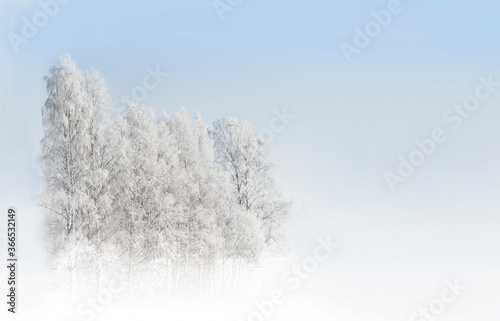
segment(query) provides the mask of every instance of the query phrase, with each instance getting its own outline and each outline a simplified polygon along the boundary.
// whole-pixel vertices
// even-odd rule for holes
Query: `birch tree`
[[[174,114],[171,125],[172,133],[176,140],[179,160],[179,183],[180,189],[177,197],[179,206],[183,209],[183,219],[178,226],[180,230],[184,232],[183,249],[186,265],[192,260],[201,262],[213,258],[222,245],[221,234],[218,230],[216,206],[218,199],[216,195],[218,186],[211,180],[210,167],[210,157],[207,153],[209,149],[204,145],[208,143],[208,135],[199,120],[197,129],[183,108]]]
[[[49,71],[50,75],[46,77],[48,97],[42,109],[42,123],[44,134],[41,144],[42,149],[41,156],[42,169],[45,179],[45,183],[42,201],[42,206],[47,210],[48,214],[50,241],[49,247],[52,253],[59,257],[65,269],[69,272],[71,287],[75,282],[75,270],[84,265],[84,258],[91,254],[88,236],[85,232],[88,219],[85,209],[89,200],[87,190],[88,182],[87,177],[89,150],[92,143],[92,121],[95,110],[89,107],[89,96],[86,91],[86,83],[83,75],[68,55],[64,55],[59,60]]]
[[[273,175],[275,167],[270,158],[265,142],[256,137],[251,125],[247,122],[228,117],[224,117],[215,121],[213,125],[213,133],[215,144],[215,159],[229,176],[233,185],[233,192],[237,202],[243,210],[252,213],[260,220],[261,230],[267,248],[272,251],[277,251],[281,250],[285,236],[285,221],[290,209],[290,203],[283,199],[280,188],[276,183]]]

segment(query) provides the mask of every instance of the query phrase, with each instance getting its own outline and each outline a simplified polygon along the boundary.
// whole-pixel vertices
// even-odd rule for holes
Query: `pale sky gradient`
[[[277,175],[288,197],[296,199],[297,210],[292,219],[292,235],[299,255],[308,256],[317,236],[331,235],[343,244],[341,252],[312,279],[309,297],[334,320],[406,320],[418,307],[438,295],[445,278],[459,277],[471,289],[447,310],[440,320],[498,320],[499,283],[500,217],[500,125],[500,88],[457,130],[453,130],[442,119],[443,112],[473,93],[480,76],[500,80],[500,43],[496,37],[500,26],[500,2],[491,0],[465,1],[402,1],[403,11],[348,64],[340,51],[340,42],[353,42],[354,30],[371,20],[370,11],[384,9],[389,1],[283,1],[246,0],[220,22],[210,1],[69,1],[17,54],[6,39],[10,32],[21,34],[22,16],[31,19],[40,8],[36,1],[2,1],[0,8],[0,151],[0,205],[15,205],[24,213],[21,232],[26,269],[36,275],[43,265],[43,255],[36,243],[40,216],[34,203],[40,188],[40,172],[37,160],[41,135],[40,109],[46,98],[44,79],[50,65],[62,54],[68,52],[82,69],[93,67],[103,73],[114,99],[140,85],[148,66],[157,66],[171,75],[143,101],[158,113],[173,113],[181,104],[192,114],[199,110],[208,124],[218,116],[229,115],[250,121],[257,130],[268,127],[274,110],[285,107],[296,116],[283,132],[277,133],[269,148],[279,168]],[[436,127],[445,129],[449,139],[393,193],[384,180],[384,172],[397,170],[399,155],[407,156],[415,147],[413,140],[427,138]]]

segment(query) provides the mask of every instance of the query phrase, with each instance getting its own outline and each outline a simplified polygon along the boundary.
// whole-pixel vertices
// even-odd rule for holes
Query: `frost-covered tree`
[[[116,198],[114,206],[119,222],[119,230],[114,240],[120,247],[120,256],[127,270],[126,276],[130,294],[134,273],[140,273],[140,266],[155,258],[158,245],[158,238],[160,211],[159,204],[162,200],[158,170],[158,134],[155,115],[149,108],[135,103],[131,103],[127,106],[125,118],[119,122],[119,135],[117,153],[117,164],[119,172],[115,186]]]
[[[85,146],[90,144],[88,116],[88,111],[86,107],[87,97],[84,90],[83,76],[69,56],[62,56],[56,65],[50,68],[50,76],[46,77],[48,97],[42,109],[42,121],[44,136],[41,142],[42,150],[41,158],[43,173],[47,182],[42,205],[55,215],[54,228],[62,230],[62,235],[66,240],[83,226],[83,219],[79,212],[82,202],[77,196],[81,196],[85,181],[85,165],[83,161],[86,154]]]
[[[215,159],[230,177],[237,202],[244,210],[254,214],[260,221],[261,228],[267,248],[272,251],[280,251],[283,246],[285,235],[284,223],[290,209],[290,203],[284,200],[274,178],[274,165],[270,158],[265,142],[256,137],[251,125],[247,122],[228,117],[220,118],[214,122],[213,134],[215,142]]]
[[[209,260],[213,258],[221,246],[221,234],[217,227],[217,206],[219,190],[212,179],[210,158],[206,144],[209,144],[208,135],[204,132],[203,125],[199,122],[195,125],[185,110],[181,109],[174,114],[171,123],[171,131],[175,139],[178,153],[178,177],[180,189],[176,198],[179,206],[183,209],[183,219],[177,223],[180,231],[184,231],[182,242],[182,251],[186,261],[195,260]]]
[[[106,253],[114,250],[114,245],[106,251],[105,247],[110,245],[109,241],[118,228],[114,222],[113,203],[116,196],[113,189],[119,170],[116,163],[115,154],[116,145],[115,140],[116,131],[112,124],[109,113],[110,100],[104,79],[97,71],[92,70],[84,74],[84,86],[87,97],[87,107],[90,111],[88,133],[90,141],[86,149],[87,154],[84,159],[86,168],[86,206],[82,209],[84,221],[83,227],[85,235],[92,249],[94,266],[93,271],[96,276],[96,282],[99,287],[102,271],[102,266],[107,264],[115,258]]]
[[[91,244],[98,244],[99,232],[104,219],[110,212],[107,175],[103,159],[109,160],[110,155],[105,153],[107,143],[103,138],[103,130],[100,124],[106,116],[102,106],[109,102],[101,78],[95,73],[84,75],[77,67],[68,55],[63,55],[50,70],[50,75],[46,77],[48,97],[42,109],[42,117],[44,136],[41,142],[42,149],[41,158],[42,168],[46,182],[42,199],[42,206],[48,211],[49,233],[49,245],[51,252],[60,258],[60,266],[69,272],[71,285],[75,283],[75,271],[85,266],[86,260],[95,255],[95,248]],[[103,205],[103,211],[95,211],[95,205]]]

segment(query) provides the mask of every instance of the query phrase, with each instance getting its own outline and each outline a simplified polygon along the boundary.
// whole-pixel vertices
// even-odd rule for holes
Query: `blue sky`
[[[173,113],[181,104],[192,114],[199,110],[207,123],[224,114],[250,121],[259,130],[266,127],[273,117],[273,109],[285,107],[296,116],[284,130],[276,135],[270,146],[273,156],[280,167],[278,177],[288,195],[306,208],[293,221],[304,230],[295,232],[296,239],[306,242],[318,234],[334,234],[345,244],[358,250],[361,258],[371,253],[387,254],[388,248],[411,253],[411,257],[428,263],[446,246],[434,239],[421,237],[419,231],[444,224],[485,227],[499,224],[500,159],[499,144],[500,90],[489,99],[456,131],[450,130],[442,118],[443,112],[472,94],[480,76],[500,79],[500,43],[498,39],[500,2],[491,0],[464,1],[401,1],[402,12],[393,16],[391,22],[348,64],[339,48],[342,42],[352,43],[356,28],[362,28],[373,19],[371,12],[387,8],[388,1],[279,1],[245,0],[221,21],[210,1],[92,1],[71,0],[16,53],[7,39],[10,33],[21,34],[23,16],[29,19],[41,9],[37,1],[2,1],[0,8],[0,102],[1,168],[0,199],[2,204],[32,204],[40,187],[40,175],[36,160],[41,136],[40,109],[46,97],[44,78],[50,65],[63,53],[69,53],[81,68],[97,68],[107,80],[111,95],[116,98],[140,84],[148,67],[158,66],[171,75],[143,101],[157,112]],[[407,155],[415,148],[413,140],[427,138],[435,127],[447,128],[449,139],[393,194],[385,183],[384,172],[397,169],[399,155]],[[492,259],[474,257],[477,247],[465,243],[463,252],[453,257],[459,261],[473,261],[489,267],[499,265]],[[480,275],[482,270],[464,270],[463,275]],[[408,231],[394,241],[394,231]],[[495,244],[481,244],[498,250],[498,239]],[[419,247],[408,250],[418,239]],[[346,262],[346,269],[357,264]]]
[[[43,80],[50,64],[65,52],[70,53],[81,68],[96,68],[104,74],[114,98],[118,98],[140,83],[146,72],[144,68],[159,65],[161,70],[169,72],[170,77],[143,101],[159,112],[172,112],[183,104],[189,112],[200,111],[208,122],[221,115],[232,115],[251,121],[257,129],[267,126],[274,107],[285,106],[298,115],[289,128],[278,136],[274,148],[284,169],[290,160],[287,154],[297,150],[299,155],[311,155],[311,161],[319,162],[318,171],[334,172],[339,168],[334,161],[342,155],[348,158],[346,183],[359,172],[361,182],[367,180],[367,172],[373,171],[373,183],[380,179],[383,166],[388,167],[414,138],[427,134],[429,127],[441,121],[440,114],[457,99],[467,95],[479,76],[497,72],[500,44],[492,38],[500,23],[496,17],[500,4],[490,1],[460,1],[433,3],[421,1],[401,1],[402,12],[393,16],[391,22],[350,64],[346,63],[339,46],[343,42],[353,43],[354,28],[362,28],[372,19],[371,12],[387,8],[389,1],[319,2],[312,4],[282,1],[244,1],[220,21],[211,2],[153,1],[145,3],[134,1],[74,1],[60,6],[59,12],[26,44],[21,44],[17,54],[6,39],[10,33],[22,34],[23,17],[30,19],[42,9],[36,1],[6,2],[2,8],[2,81],[7,107],[16,104],[17,108],[3,108],[4,119],[18,119],[30,128],[9,123],[1,129],[19,131],[16,136],[31,140],[29,150],[32,157],[40,134],[39,109],[46,95]],[[498,111],[490,109],[480,122],[492,122]],[[466,166],[473,167],[475,151],[464,159],[473,158]],[[365,152],[374,152],[373,158],[367,162]],[[284,150],[278,143],[294,145]],[[479,135],[484,128],[475,131],[472,135]],[[337,187],[344,190],[344,182]]]

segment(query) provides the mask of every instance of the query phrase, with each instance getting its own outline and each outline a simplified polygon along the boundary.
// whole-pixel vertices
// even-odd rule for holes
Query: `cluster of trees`
[[[45,182],[40,204],[47,214],[48,230],[47,244],[60,280],[73,291],[83,288],[97,289],[112,278],[122,280],[128,290],[129,297],[149,291],[178,295],[182,293],[219,295],[238,288],[247,269],[257,262],[264,252],[276,253],[286,249],[285,221],[291,205],[284,199],[273,177],[273,165],[264,142],[256,138],[250,124],[230,117],[218,118],[210,130],[198,114],[193,121],[183,108],[169,116],[165,114],[158,117],[146,106],[130,102],[123,117],[110,117],[110,99],[103,77],[96,71],[80,71],[68,55],[64,55],[51,68],[46,80],[48,97],[42,109],[43,133],[41,144],[41,163]]]

